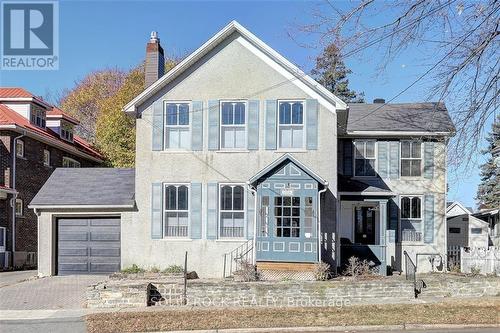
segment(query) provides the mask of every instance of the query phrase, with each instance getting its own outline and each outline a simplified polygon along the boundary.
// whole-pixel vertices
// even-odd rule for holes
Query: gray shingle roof
[[[454,132],[455,128],[444,103],[415,103],[379,104],[353,103],[349,105],[349,113],[347,123],[347,131],[391,131],[400,132],[404,131],[415,132]]]
[[[338,192],[347,192],[380,193],[387,193],[389,196],[392,192],[385,182],[381,178],[368,179],[365,181],[356,180],[339,174],[338,179]]]
[[[134,206],[135,176],[135,169],[102,168],[57,168],[33,199],[29,206],[56,206],[87,205],[91,206],[95,205],[102,206]]]

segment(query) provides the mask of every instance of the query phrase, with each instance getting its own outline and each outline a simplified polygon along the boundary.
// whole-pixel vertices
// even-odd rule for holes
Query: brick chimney
[[[163,49],[160,44],[160,40],[156,31],[152,31],[151,34],[150,40],[148,41],[146,49],[145,74],[145,88],[149,87],[152,84],[164,75],[164,53]]]

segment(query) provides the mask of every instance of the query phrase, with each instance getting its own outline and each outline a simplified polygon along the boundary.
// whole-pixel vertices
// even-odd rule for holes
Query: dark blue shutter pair
[[[190,199],[190,210],[189,214],[190,222],[190,238],[195,239],[200,239],[202,234],[202,216],[201,212],[202,202],[202,187],[201,183],[196,183],[192,182],[190,188],[190,190],[188,194]],[[163,193],[163,183],[152,183],[151,202],[151,235],[152,239],[161,239],[163,236]]]
[[[158,100],[153,104],[152,121],[152,151],[162,151],[165,145],[164,141],[165,135],[164,131],[165,129],[165,110],[164,106],[165,104],[163,100]],[[192,108],[190,111],[191,135],[191,149],[195,151],[199,151],[203,149],[203,102],[199,101],[192,101]]]
[[[318,143],[318,112],[319,105],[317,99],[307,99],[305,103],[305,126],[304,130],[306,131],[306,148],[313,150],[317,149]],[[278,117],[277,112],[278,104],[278,100],[266,100],[265,105],[265,148],[268,150],[273,150],[277,149],[277,135]]]
[[[208,113],[209,111],[208,120],[208,150],[220,150],[220,119],[219,100],[210,100],[208,103]],[[254,150],[259,148],[259,118],[260,100],[248,100],[247,133],[247,149]]]

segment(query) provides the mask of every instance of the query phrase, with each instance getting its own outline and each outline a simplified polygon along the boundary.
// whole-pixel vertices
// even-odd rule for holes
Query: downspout
[[[324,185],[324,189],[318,191],[317,199],[318,203],[318,236],[317,234],[318,242],[318,261],[320,264],[321,260],[321,203],[320,198],[322,193],[326,192],[328,188],[328,183],[327,181]]]
[[[16,204],[17,194],[13,194],[12,205],[11,203],[12,213],[12,265],[14,262],[14,257],[16,242]],[[26,131],[23,131],[22,134],[14,138],[12,152],[13,150],[12,171],[12,189],[16,190],[16,170],[17,150],[16,152],[17,146],[17,140],[25,136]]]
[[[252,253],[253,259],[253,264],[257,263],[256,262],[256,245],[257,225],[257,202],[258,204],[257,197],[257,192],[255,188],[247,181],[247,185],[249,189],[254,195],[254,221],[253,225],[254,231],[252,245],[252,249],[253,255]]]

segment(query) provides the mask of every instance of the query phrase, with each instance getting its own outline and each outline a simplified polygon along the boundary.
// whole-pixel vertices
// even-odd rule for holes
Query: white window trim
[[[242,99],[227,99],[219,101],[219,135],[219,146],[221,151],[246,151],[248,146],[248,100]],[[243,102],[245,105],[245,122],[244,126],[240,125],[222,125],[222,103],[229,103],[227,102],[239,103]],[[245,139],[244,147],[226,148],[222,146],[222,138],[223,134],[222,129],[224,127],[244,127],[245,131],[244,137]]]
[[[51,165],[50,160],[51,162],[51,154],[49,150],[48,149],[44,149],[43,154],[43,164],[48,167],[52,166]],[[48,156],[48,161],[46,161],[46,156]]]
[[[20,139],[16,139],[15,141],[16,157],[24,158],[25,156],[25,146],[24,141]],[[18,149],[18,144],[20,145],[21,149]]]
[[[400,236],[401,242],[406,244],[410,243],[421,244],[424,242],[424,232],[423,227],[424,220],[423,195],[419,194],[401,194],[399,197],[399,210],[400,232]],[[421,235],[421,241],[403,241],[402,238],[403,229],[402,228],[402,221],[416,221],[421,223],[421,227],[420,231]],[[420,200],[420,218],[402,218],[402,198],[410,198],[410,215],[411,213],[411,199],[418,197]]]
[[[406,140],[400,140],[399,159],[399,177],[407,180],[410,179],[420,179],[423,177],[424,165],[424,143],[422,140],[416,139],[410,139]],[[403,159],[408,160],[420,160],[421,162],[420,164],[421,168],[420,172],[420,176],[403,176],[402,173],[402,163]],[[421,145],[421,157],[419,158],[402,158],[402,146],[403,142],[409,142],[414,143],[412,142],[420,143]],[[411,148],[410,150],[410,156],[411,154]]]
[[[30,122],[37,127],[42,128],[46,128],[46,112],[44,109],[37,107],[33,107],[30,112],[31,113],[31,117]],[[41,124],[37,124],[37,119],[40,119]]]
[[[61,139],[62,139],[69,142],[74,142],[74,126],[65,121],[61,120],[60,129],[60,135]]]
[[[65,161],[69,161],[67,162],[72,163],[79,166],[70,166],[72,167],[66,166],[66,168],[77,168],[81,167],[81,163],[69,157],[65,156],[63,156],[63,167],[65,167],[64,165]]]
[[[3,233],[3,243],[2,241],[3,246],[0,246],[0,253],[5,252],[6,246],[7,235],[6,234],[7,231],[5,227],[0,227],[0,231],[1,230],[3,231],[2,235]]]
[[[307,149],[307,145],[306,138],[307,140],[306,130],[307,126],[306,103],[306,99],[278,99],[276,109],[277,110],[276,115],[276,136],[277,152],[304,152],[308,151]],[[280,126],[279,111],[279,107],[282,102],[303,102],[303,121],[302,125],[303,133],[302,143],[303,143],[302,147],[294,148],[293,147],[285,148],[281,147],[281,143],[279,134]],[[286,124],[283,126],[288,126],[293,124]]]
[[[162,228],[162,238],[172,240],[190,240],[191,228],[191,216],[190,212],[191,208],[191,183],[184,183],[163,183],[163,192],[162,199],[163,197],[162,208],[163,219]],[[176,212],[178,213],[187,212],[188,216],[188,227],[187,236],[183,237],[184,236],[166,236],[165,234],[166,216],[167,212]],[[188,189],[188,194],[187,203],[188,205],[187,210],[166,210],[165,204],[166,192],[166,188],[169,186],[176,186],[174,187],[186,186]]]
[[[164,117],[163,122],[164,126],[163,131],[163,150],[170,152],[185,152],[191,150],[192,142],[192,114],[193,110],[192,105],[192,101],[188,100],[164,100],[163,103]],[[189,124],[187,125],[167,125],[167,104],[188,104],[189,108],[188,110]],[[190,135],[189,143],[190,143],[188,148],[181,148],[179,147],[171,148],[167,146],[167,128],[189,128],[189,137]],[[204,112],[202,111],[195,111],[198,112]]]
[[[217,232],[217,240],[238,240],[245,239],[247,235],[247,196],[246,183],[219,183],[218,192],[218,199],[217,201],[218,205],[217,209],[218,213]],[[221,213],[224,212],[234,213],[237,212],[242,212],[239,210],[224,210],[220,209],[221,205],[221,195],[222,191],[220,190],[225,186],[243,186],[243,211],[244,231],[242,237],[221,237],[220,227],[221,225]]]
[[[355,139],[352,141],[353,149],[352,160],[353,158],[352,164],[353,162],[353,172],[354,178],[376,178],[378,174],[378,161],[377,157],[378,153],[378,147],[377,140],[373,139],[365,139],[359,138],[361,139]],[[374,142],[374,157],[373,159],[375,160],[374,165],[374,170],[375,174],[372,176],[360,175],[356,175],[356,148],[355,143],[358,142],[369,142],[367,141]],[[366,151],[366,145],[365,143],[364,147],[365,153]]]
[[[20,216],[24,216],[24,203],[22,199],[18,198],[16,198],[15,203],[15,216],[22,217]],[[21,211],[19,214],[18,209],[18,203],[20,203],[21,207]]]

